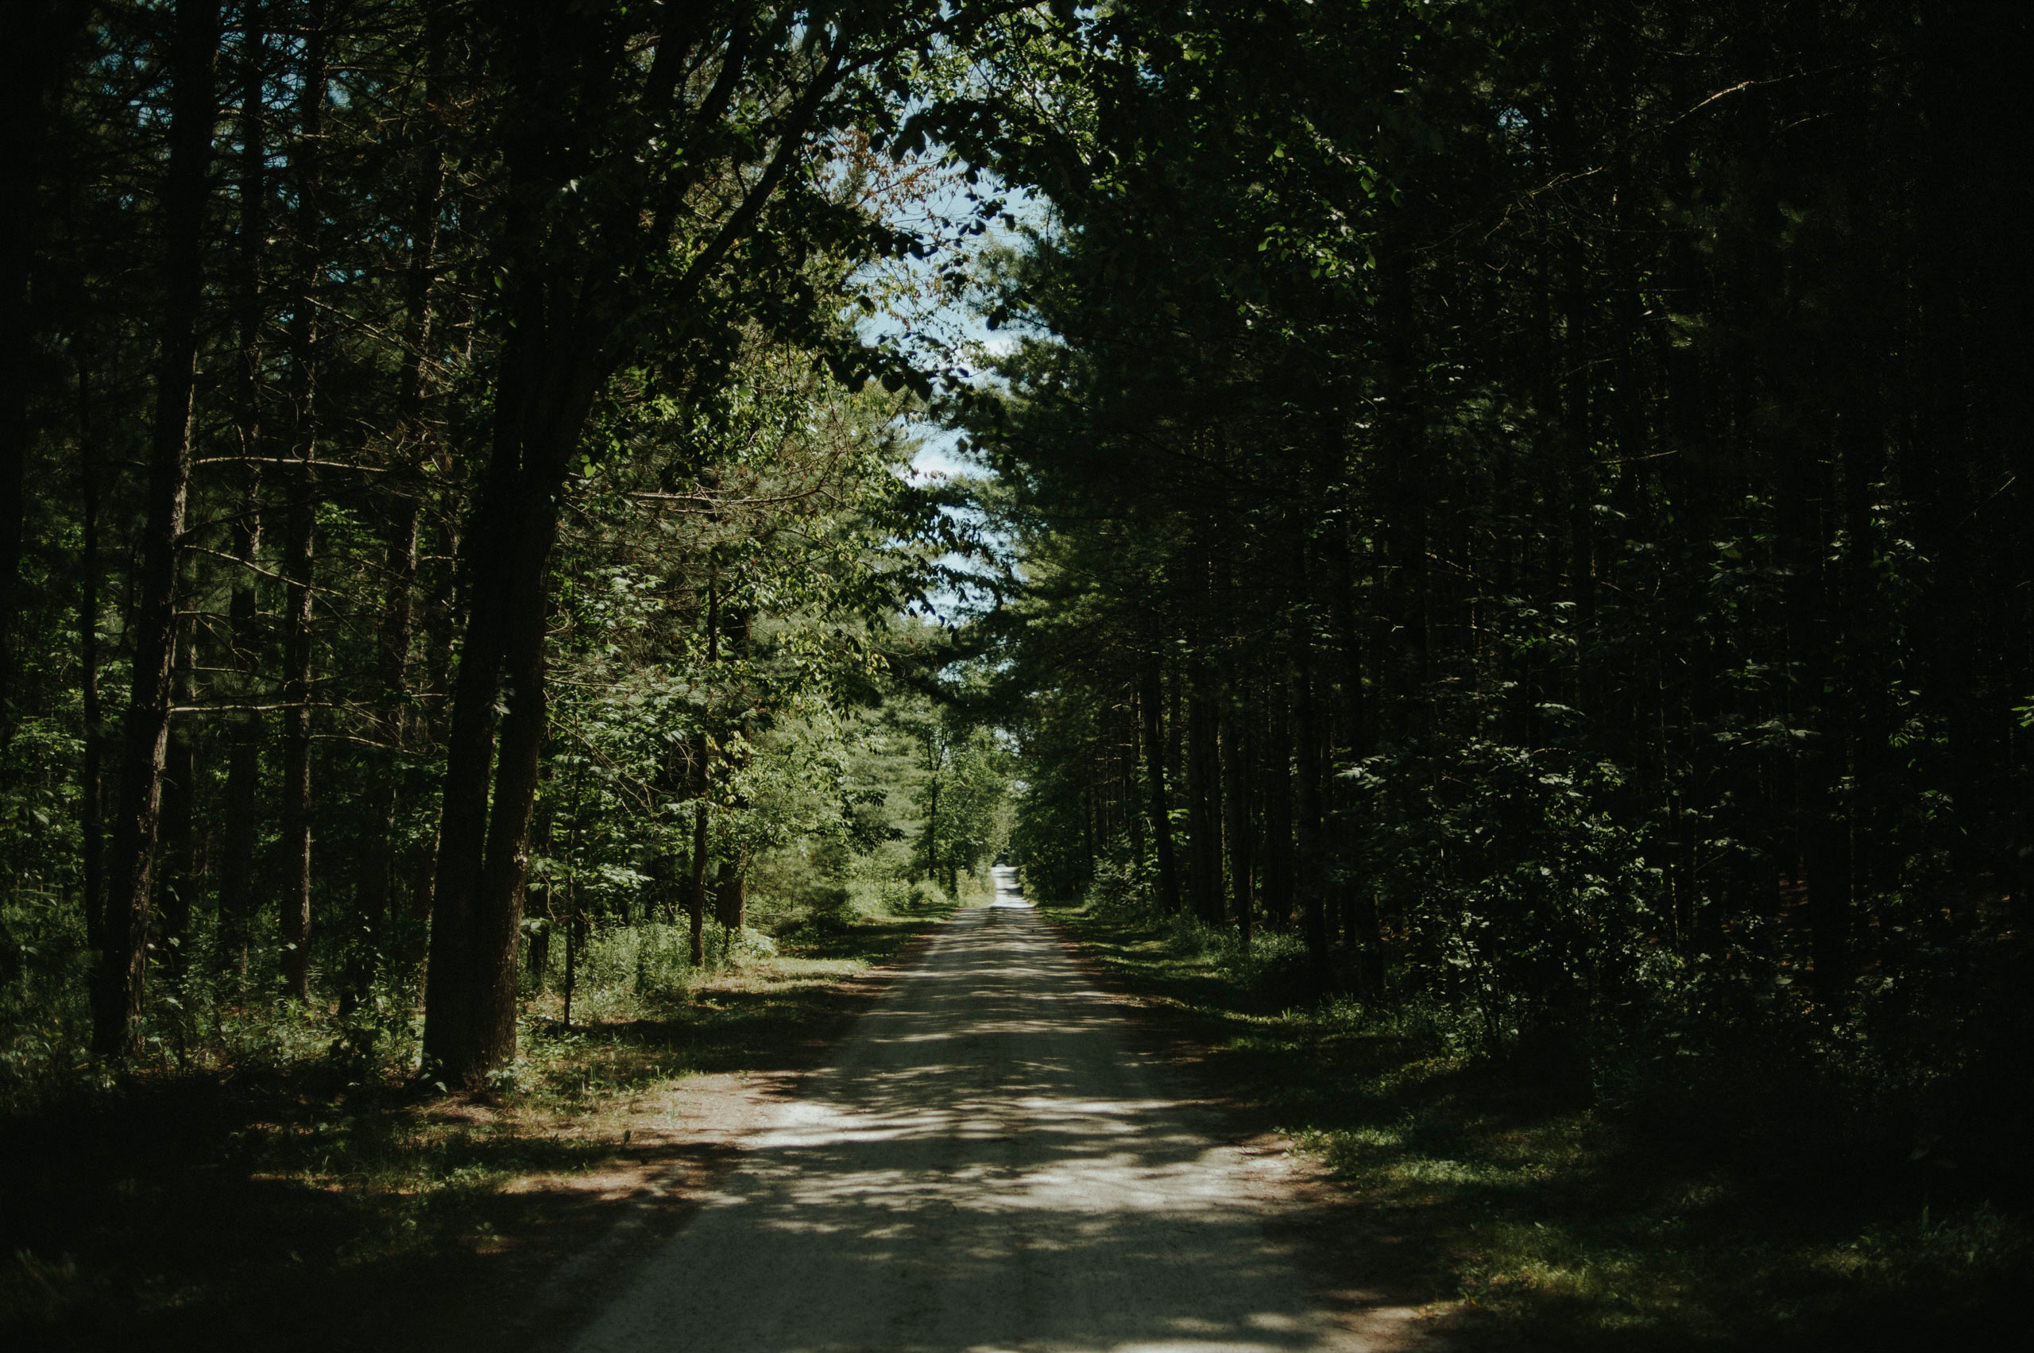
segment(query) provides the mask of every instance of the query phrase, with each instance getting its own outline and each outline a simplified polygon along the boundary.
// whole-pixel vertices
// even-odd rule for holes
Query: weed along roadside
[[[1246,953],[1233,934],[1129,906],[1045,905],[1042,911],[1076,937],[1103,982],[1142,1009],[1169,1056],[1188,1064],[1213,1097],[1256,1126],[1276,1131],[1328,1170],[1369,1242],[1350,1247],[1367,1280],[1390,1285],[1430,1314],[1466,1348],[1597,1349],[1823,1349],[2003,1348],[2014,1345],[2034,1249],[2026,1223],[1987,1201],[1981,1179],[1923,1191],[1919,1160],[1908,1171],[1848,1155],[1823,1123],[1798,1121],[1796,1141],[1714,1136],[1702,1124],[1658,1122],[1645,1108],[1525,1062],[1483,1055],[1467,1018],[1434,1008],[1368,1009],[1350,999],[1310,1000],[1294,942],[1275,935]]]
[[[0,1344],[12,1349],[257,1348],[287,1329],[290,1346],[307,1349],[543,1348],[596,1306],[653,1237],[676,1226],[736,1143],[884,988],[889,968],[955,909],[938,889],[918,888],[879,908],[840,908],[685,981],[608,981],[593,963],[571,1028],[539,999],[525,1022],[523,1060],[489,1092],[454,1096],[372,1075],[326,1046],[293,1047],[278,1036],[267,1061],[163,1071],[72,1094],[0,1120],[0,1216],[7,1252],[0,1274]]]

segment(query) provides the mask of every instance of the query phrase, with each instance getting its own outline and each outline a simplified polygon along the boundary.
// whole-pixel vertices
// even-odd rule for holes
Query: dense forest
[[[2015,419],[2033,381],[2028,181],[2001,162],[2034,41],[2025,12],[1970,0],[959,3],[931,0],[805,5],[529,0],[15,0],[4,10],[0,406],[0,1106],[25,1115],[87,1087],[229,1065],[261,1036],[439,1093],[509,1084],[532,1020],[571,1025],[586,981],[683,984],[810,926],[960,893],[1005,851],[1035,892],[1223,939],[1278,1003],[1394,1013],[1608,1110],[1980,1175],[2003,1207],[2024,1205],[2034,1037],[2034,453]],[[926,470],[925,430],[957,431],[968,471]]]
[[[1079,68],[1040,71],[1057,103],[957,113],[947,134],[1052,201],[1058,220],[981,279],[982,305],[1010,334],[996,384],[954,402],[1004,489],[1030,585],[993,623],[1011,638],[1008,684],[1034,774],[1017,834],[1033,880],[1050,891],[1140,898],[1211,925],[1298,938],[1294,989],[1445,1007],[1487,1048],[1674,1116],[1740,1112],[1723,1080],[1842,1103],[1850,1130],[1898,1154],[1937,1138],[2024,1179],[2013,1144],[2029,1113],[2029,893],[2034,880],[2034,502],[2014,408],[2029,385],[2027,187],[1988,163],[2029,43],[2026,17],[1979,4],[1118,6],[1095,18]]]
[[[924,603],[981,552],[960,481],[914,472],[909,411],[931,384],[897,337],[994,206],[940,149],[890,150],[910,91],[957,83],[968,46],[1015,7],[955,16],[932,4],[804,10],[252,0],[242,5],[41,3],[8,8],[9,171],[8,315],[6,507],[4,1053],[12,1087],[66,1078],[86,1054],[108,1066],[187,1058],[233,1014],[283,1004],[329,1011],[359,1054],[473,1085],[515,1061],[519,1011],[609,927],[678,927],[692,968],[749,931],[748,895],[780,919],[928,877],[952,889],[996,847],[999,745],[957,715],[938,675],[955,644]]]

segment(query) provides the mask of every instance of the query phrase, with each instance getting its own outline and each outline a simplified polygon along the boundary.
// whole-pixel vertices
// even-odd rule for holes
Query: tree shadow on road
[[[1308,1272],[1302,1257],[1309,1214],[1272,1162],[1238,1149],[1220,1116],[1176,1096],[1177,1085],[1131,1047],[1120,1013],[1101,999],[1047,927],[1024,912],[999,908],[970,912],[930,960],[907,968],[889,1000],[863,1016],[841,1058],[804,1079],[784,1117],[745,1152],[739,1169],[666,1253],[644,1267],[630,1295],[589,1332],[583,1349],[631,1347],[654,1330],[682,1331],[688,1350],[1052,1348],[1297,1349],[1353,1347],[1355,1325],[1410,1347],[1410,1314],[1348,1273]]]

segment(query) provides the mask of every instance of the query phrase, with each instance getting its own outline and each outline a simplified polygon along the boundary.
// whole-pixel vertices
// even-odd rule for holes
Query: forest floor
[[[849,1028],[911,965],[946,912],[927,912],[815,931],[705,981],[654,1015],[575,1027],[533,1023],[519,1082],[492,1096],[435,1096],[369,1080],[332,1057],[226,1072],[157,1073],[0,1121],[0,1348],[333,1350],[551,1349],[622,1300],[645,1255],[720,1193],[739,1148],[770,1132]],[[1768,1168],[1654,1137],[1527,1073],[1455,1054],[1412,1029],[1296,1004],[1138,919],[1059,907],[1042,913],[1081,940],[1078,963],[1134,1015],[1124,1032],[1263,1161],[1290,1160],[1282,1190],[1308,1198],[1288,1243],[1476,1349],[1647,1350],[1988,1348],[2016,1339],[2030,1254],[2025,1218],[1987,1206],[1969,1181],[1928,1198],[1913,1178]]]
[[[163,1072],[0,1120],[0,1348],[153,1349],[433,1350],[477,1345],[502,1350],[548,1348],[602,1304],[649,1239],[678,1227],[726,1156],[885,986],[891,968],[950,912],[930,909],[881,919],[863,917],[781,943],[779,954],[709,975],[653,1016],[566,1028],[541,1020],[528,1027],[519,1079],[499,1094],[442,1096],[374,1080],[330,1056],[252,1070]]]
[[[1532,1069],[1495,1064],[1455,1051],[1410,1020],[1367,1017],[1351,1008],[1297,1003],[1274,982],[1251,981],[1152,919],[1063,906],[1046,912],[1076,936],[1104,983],[1145,1012],[1145,1025],[1218,1102],[1288,1140],[1325,1167],[1369,1230],[1394,1242],[1370,1249],[1371,1279],[1404,1294],[1465,1348],[1611,1353],[1699,1350],[1984,1348],[2014,1346],[2024,1337],[2024,1280],[2034,1263],[2028,1222],[1984,1201],[1981,1180],[1955,1180],[1918,1159],[1905,1173],[1863,1170],[1798,1142],[1722,1151],[1591,1108],[1586,1096]]]

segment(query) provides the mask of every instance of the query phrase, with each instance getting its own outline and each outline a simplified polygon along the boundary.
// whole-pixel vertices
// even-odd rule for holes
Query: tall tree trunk
[[[1274,926],[1283,927],[1291,922],[1295,893],[1292,796],[1292,735],[1288,696],[1289,677],[1282,671],[1267,683],[1266,741],[1263,755],[1259,759],[1263,808],[1263,833],[1262,894],[1266,915]]]
[[[215,101],[213,77],[220,37],[219,0],[178,0],[168,61],[172,86],[169,165],[162,196],[166,288],[161,328],[133,648],[133,683],[127,714],[120,802],[113,828],[105,933],[93,991],[93,1050],[101,1056],[123,1057],[133,1049],[144,995],[157,826],[171,709],[178,567],[183,541],[191,457],[190,436],[196,368],[198,317],[203,295],[203,236]]]
[[[412,705],[410,654],[416,631],[415,593],[419,563],[421,516],[421,471],[434,449],[426,417],[425,353],[434,325],[433,298],[445,173],[437,120],[446,53],[447,18],[434,8],[425,17],[424,101],[427,137],[410,212],[409,233],[412,242],[406,278],[402,359],[398,377],[395,469],[408,482],[394,498],[384,537],[385,588],[378,641],[377,669],[386,717],[387,763],[374,780],[374,798],[356,893],[359,903],[354,979],[364,989],[382,958],[400,943],[397,843],[402,813],[423,787],[406,754],[418,742],[418,717]],[[541,985],[542,965],[533,945],[532,963]]]
[[[241,52],[238,296],[238,349],[235,388],[235,420],[242,465],[237,469],[241,506],[229,525],[232,552],[239,565],[230,589],[229,618],[234,695],[247,702],[258,690],[261,640],[255,567],[261,544],[263,429],[263,330],[266,313],[262,268],[268,231],[267,40],[264,0],[245,0]],[[257,712],[229,714],[229,747],[220,844],[218,900],[221,956],[231,962],[244,982],[254,903],[253,873],[260,825],[260,753],[265,721]]]
[[[1187,695],[1189,884],[1194,914],[1206,924],[1220,924],[1224,913],[1222,855],[1220,760],[1211,674],[1201,662],[1190,681]]]
[[[746,920],[748,858],[745,851],[729,847],[721,863],[714,895],[715,919],[729,933],[739,932]],[[731,754],[724,754],[729,784],[727,803],[731,811],[740,812],[749,806],[739,790],[735,776],[749,765],[754,731],[753,722],[745,716]],[[728,638],[735,655],[745,664],[751,656],[755,610],[752,604],[743,603],[732,607]]]
[[[1095,878],[1097,858],[1097,840],[1101,815],[1101,807],[1094,793],[1090,791],[1080,794],[1083,830],[1083,864],[1082,885],[1084,889]]]
[[[452,1082],[474,1086],[514,1057],[516,945],[529,820],[546,720],[543,649],[547,572],[557,526],[555,496],[563,485],[563,456],[522,429],[513,411],[504,414],[483,499],[467,534],[469,579],[493,580],[470,587],[471,605],[455,683],[441,816],[426,1001],[426,1057]],[[518,471],[526,445],[537,465]]]
[[[99,442],[91,421],[92,399],[88,368],[81,363],[78,372],[78,439],[82,496],[82,546],[79,564],[79,625],[82,715],[84,740],[80,788],[80,811],[83,855],[84,917],[88,951],[99,953],[105,949],[105,864],[102,767],[105,732],[99,680],[100,656],[101,495]]]
[[[197,843],[195,833],[195,784],[197,764],[188,715],[172,717],[165,758],[159,838],[158,905],[162,918],[160,939],[172,983],[183,978],[192,929],[193,905],[198,883]],[[187,707],[195,701],[196,630],[193,617],[187,616],[179,620],[172,680],[173,701]]]
[[[724,859],[720,862],[719,872],[714,891],[715,919],[730,936],[738,934],[745,924],[747,893],[747,861],[737,856]]]
[[[1129,726],[1118,733],[1126,739],[1120,746],[1120,779],[1117,790],[1122,818],[1130,840],[1133,863],[1138,875],[1142,876],[1147,864],[1148,854],[1145,811],[1137,802],[1137,774],[1139,733],[1137,696],[1134,687],[1124,708],[1129,717]]]
[[[311,709],[313,592],[316,492],[314,463],[319,432],[316,404],[319,330],[315,311],[318,273],[322,266],[322,124],[328,84],[328,39],[324,0],[309,0],[305,58],[300,77],[298,150],[293,170],[297,191],[297,277],[289,335],[291,367],[292,457],[299,463],[291,468],[285,527],[285,622],[281,804],[277,872],[278,934],[285,991],[293,1000],[309,999],[312,869]]]
[[[695,817],[691,880],[688,898],[689,950],[692,965],[696,970],[705,964],[704,927],[708,904],[708,857],[710,842],[709,822],[712,775],[713,740],[708,730],[703,728],[697,738],[695,771],[698,790],[698,805]],[[718,562],[709,558],[707,586],[707,607],[704,621],[707,644],[706,661],[709,677],[719,662],[719,632],[720,624]]]
[[[1323,838],[1325,808],[1323,739],[1314,688],[1312,647],[1303,637],[1298,643],[1293,675],[1298,753],[1299,806],[1296,840],[1302,931],[1316,985],[1325,991],[1331,979],[1328,950],[1325,844]]]
[[[1369,755],[1362,641],[1356,618],[1356,580],[1353,564],[1354,547],[1345,532],[1331,537],[1331,617],[1335,628],[1340,665],[1339,742],[1352,761]],[[1345,781],[1336,795],[1345,878],[1339,897],[1357,950],[1357,973],[1363,995],[1374,998],[1382,994],[1385,966],[1382,925],[1375,884],[1362,878],[1347,854],[1358,841],[1357,805],[1353,782]]]
[[[708,860],[710,841],[711,741],[703,730],[694,740],[696,801],[687,903],[690,962],[696,970],[705,963],[704,924],[707,907],[708,881]]]
[[[527,945],[528,970],[533,989],[541,993],[546,986],[555,912],[552,902],[553,878],[547,873],[526,887],[525,915],[536,922],[530,929]],[[533,844],[555,863],[553,844],[555,828],[554,813],[548,805],[540,809],[540,825],[533,830]],[[577,786],[575,782],[574,833],[577,829]]]
[[[463,565],[471,606],[456,679],[445,775],[426,1004],[425,1055],[452,1080],[475,1085],[515,1055],[517,945],[530,813],[545,725],[544,650],[548,569],[569,468],[597,391],[630,347],[640,267],[669,253],[673,213],[698,177],[727,160],[703,153],[658,178],[657,157],[637,157],[640,174],[610,164],[575,200],[599,205],[585,217],[558,210],[577,183],[569,176],[624,87],[612,64],[635,56],[603,46],[611,30],[554,5],[527,0],[488,11],[511,76],[503,143],[507,182],[498,235],[504,336],[495,395],[493,446],[465,546]],[[681,313],[726,263],[798,161],[825,98],[837,86],[850,42],[830,43],[781,119],[779,146],[675,284],[658,296],[671,313]],[[694,22],[691,9],[672,7],[635,107],[659,116],[682,103],[676,91],[698,43],[719,44],[729,30]],[[721,51],[721,76],[696,114],[713,126],[745,73],[747,21]]]
[[[1239,937],[1246,951],[1251,944],[1253,919],[1256,903],[1254,887],[1254,827],[1249,782],[1255,750],[1248,735],[1249,715],[1232,708],[1222,715],[1220,733],[1227,826],[1227,838],[1232,901]]]
[[[8,205],[0,211],[0,372],[7,373],[0,381],[0,746],[11,740],[15,724],[15,676],[31,426],[28,399],[36,357],[30,299],[44,213],[39,210],[44,169],[53,153],[50,130],[53,93],[72,69],[70,50],[93,6],[75,0],[15,0],[7,6],[7,33],[0,47],[0,198]]]
[[[1159,657],[1155,653],[1144,659],[1138,703],[1149,798],[1148,803],[1153,844],[1158,868],[1158,901],[1165,914],[1178,914],[1182,901],[1174,841],[1170,823],[1170,808],[1166,780],[1166,744],[1162,717],[1163,696]]]
[[[559,143],[584,130],[564,115],[513,119],[506,144],[508,182],[499,239],[504,335],[494,389],[492,447],[463,544],[461,573],[468,611],[454,685],[440,813],[426,995],[425,1058],[451,1082],[476,1086],[515,1055],[517,959],[529,825],[546,725],[545,648],[549,568],[571,460],[597,391],[615,357],[613,325],[588,312],[592,303],[561,280],[547,246],[548,215],[556,205]],[[573,67],[569,56],[553,69],[546,49],[563,18],[533,4],[497,14],[521,98],[555,97],[546,78]]]

